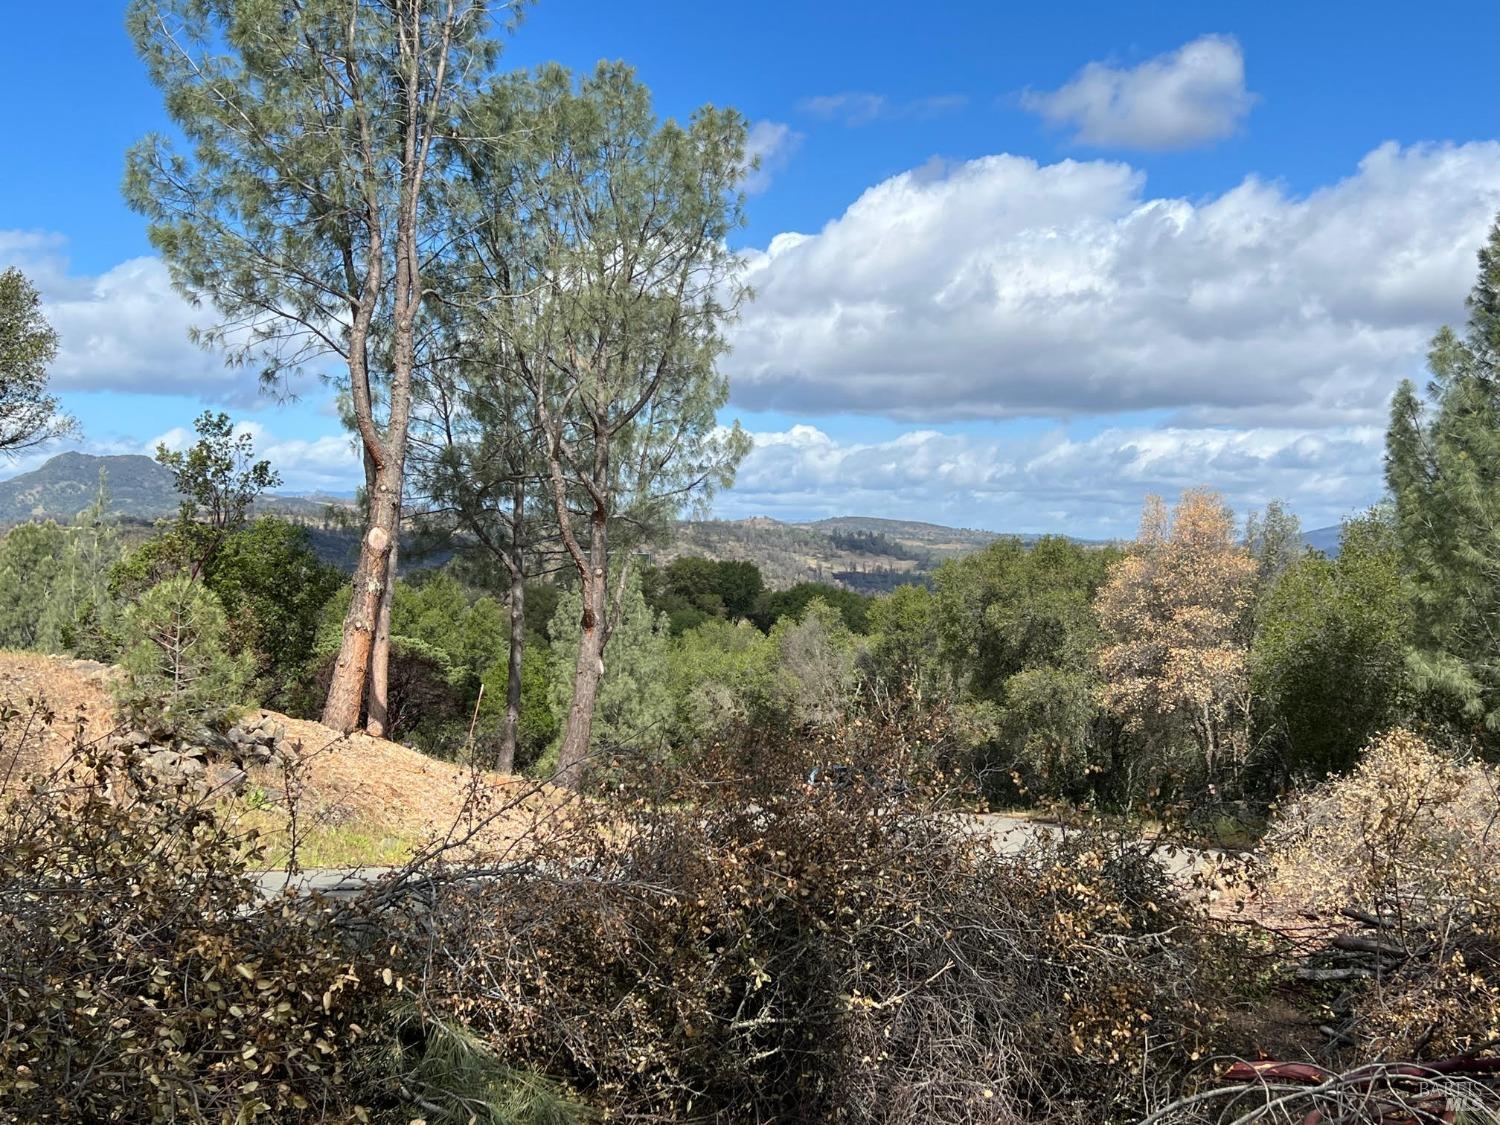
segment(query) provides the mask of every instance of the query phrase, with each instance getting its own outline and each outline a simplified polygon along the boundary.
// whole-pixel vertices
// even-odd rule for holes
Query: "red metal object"
[[[1313,1064],[1263,1060],[1256,1062],[1238,1061],[1231,1065],[1222,1077],[1225,1081],[1247,1082],[1262,1080],[1286,1081],[1311,1085],[1317,1085],[1336,1077],[1335,1073]]]

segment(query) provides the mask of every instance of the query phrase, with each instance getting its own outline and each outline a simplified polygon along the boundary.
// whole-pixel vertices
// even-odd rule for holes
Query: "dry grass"
[[[252,769],[245,792],[224,802],[224,812],[242,828],[255,828],[266,843],[268,865],[286,865],[295,838],[298,862],[305,867],[397,864],[444,839],[475,837],[462,851],[481,843],[488,852],[529,836],[558,810],[561,795],[524,779],[435,760],[405,746],[361,734],[342,735],[318,723],[258,709],[250,717],[269,716],[284,727],[288,744],[300,747],[298,768],[291,770],[266,767]],[[66,760],[71,750],[73,718],[83,724],[85,741],[101,739],[117,728],[108,686],[115,670],[107,666],[34,653],[0,652],[0,705],[8,701],[24,710],[27,699],[42,699],[63,721],[48,729],[40,726],[0,766],[0,791],[24,777],[51,770]]]
[[[115,671],[106,665],[35,653],[0,651],[0,706],[9,704],[28,712],[28,700],[44,701],[61,721],[48,725],[39,724],[0,760],[0,793],[17,783],[24,776],[50,770],[66,759],[72,749],[74,722],[82,724],[86,741],[102,738],[116,727],[108,684]]]

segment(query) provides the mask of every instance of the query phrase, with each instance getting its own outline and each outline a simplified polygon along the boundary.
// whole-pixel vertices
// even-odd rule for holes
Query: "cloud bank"
[[[1500,142],[1379,147],[1348,178],[1304,196],[1253,176],[1218,196],[1197,200],[1149,197],[1143,174],[1123,162],[1067,160],[1049,165],[1009,154],[907,171],[871,188],[817,234],[784,233],[747,257],[747,280],[758,293],[732,334],[734,350],[726,362],[737,406],[807,415],[850,411],[921,422],[1168,411],[1181,424],[1368,424],[1380,418],[1395,382],[1419,368],[1435,327],[1463,315],[1462,302],[1475,274],[1475,254],[1500,203]]]
[[[768,515],[790,520],[856,513],[1017,532],[1063,531],[1085,537],[1113,538],[1132,534],[1145,493],[1174,496],[1183,489],[1206,482],[1221,490],[1242,515],[1275,499],[1287,500],[1309,528],[1335,523],[1346,513],[1374,502],[1379,494],[1383,431],[1377,427],[1338,427],[1316,430],[1272,426],[1243,431],[1198,427],[1112,427],[1087,437],[1071,437],[1062,431],[1028,435],[985,436],[918,430],[875,443],[839,441],[814,426],[798,425],[781,432],[759,433],[733,488],[715,507],[725,517]]]
[[[50,373],[57,390],[120,390],[144,393],[192,393],[213,401],[244,402],[255,397],[257,380],[253,371],[228,367],[220,356],[200,348],[189,339],[190,328],[212,323],[213,310],[197,308],[173,289],[165,263],[154,257],[132,258],[94,276],[72,273],[66,254],[66,239],[52,233],[0,230],[0,269],[16,266],[30,278],[42,296],[44,313],[59,337],[59,353]]]
[[[278,491],[295,493],[319,491],[345,493],[352,491],[360,481],[361,463],[352,435],[344,433],[325,435],[309,439],[277,437],[272,429],[258,422],[242,420],[235,422],[235,435],[248,434],[254,442],[255,459],[267,459],[284,480]],[[143,443],[139,449],[124,450],[154,455],[159,444],[175,451],[187,450],[197,441],[197,435],[188,426],[176,426]]]
[[[1342,180],[1307,194],[1252,176],[1219,194],[1193,200],[1150,195],[1142,172],[1119,160],[1041,162],[1007,154],[910,170],[873,186],[816,234],[786,233],[747,255],[747,280],[759,294],[731,331],[735,350],[726,360],[734,407],[813,420],[763,434],[719,512],[797,517],[854,511],[1015,530],[1069,529],[1088,536],[1129,534],[1143,493],[1209,482],[1243,510],[1280,496],[1315,527],[1377,498],[1386,401],[1399,378],[1418,373],[1437,325],[1462,319],[1479,247],[1500,204],[1500,142],[1377,147]],[[160,260],[136,258],[93,276],[72,273],[59,235],[0,230],[0,266],[18,264],[36,280],[63,345],[53,375],[60,391],[175,392],[217,404],[255,402],[255,378],[189,343],[186,329],[205,315],[172,291]],[[257,443],[296,490],[353,488],[360,469],[343,433],[284,440],[257,429]],[[835,438],[818,418],[852,413],[909,423],[910,432],[877,441]],[[788,126],[761,122],[758,143],[775,157],[796,142]],[[98,442],[95,452],[152,451],[156,440],[125,433]]]

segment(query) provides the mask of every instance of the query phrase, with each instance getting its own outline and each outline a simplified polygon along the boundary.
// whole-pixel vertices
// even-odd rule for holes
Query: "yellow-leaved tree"
[[[1200,488],[1184,492],[1170,517],[1160,497],[1147,497],[1139,535],[1126,557],[1116,564],[1095,602],[1103,639],[1098,655],[1102,705],[1145,739],[1148,755],[1159,764],[1183,769],[1212,784],[1244,761],[1248,748],[1250,614],[1258,565],[1249,552],[1237,543],[1233,515],[1216,492]]]

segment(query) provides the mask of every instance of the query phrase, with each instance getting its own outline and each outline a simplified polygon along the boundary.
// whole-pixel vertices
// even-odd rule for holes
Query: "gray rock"
[[[186,747],[177,749],[166,747],[159,747],[147,753],[144,760],[145,766],[163,780],[171,782],[200,778],[207,768],[199,748]]]
[[[180,754],[170,749],[162,748],[154,751],[145,758],[145,765],[154,772],[163,777],[169,777],[179,773]]]

